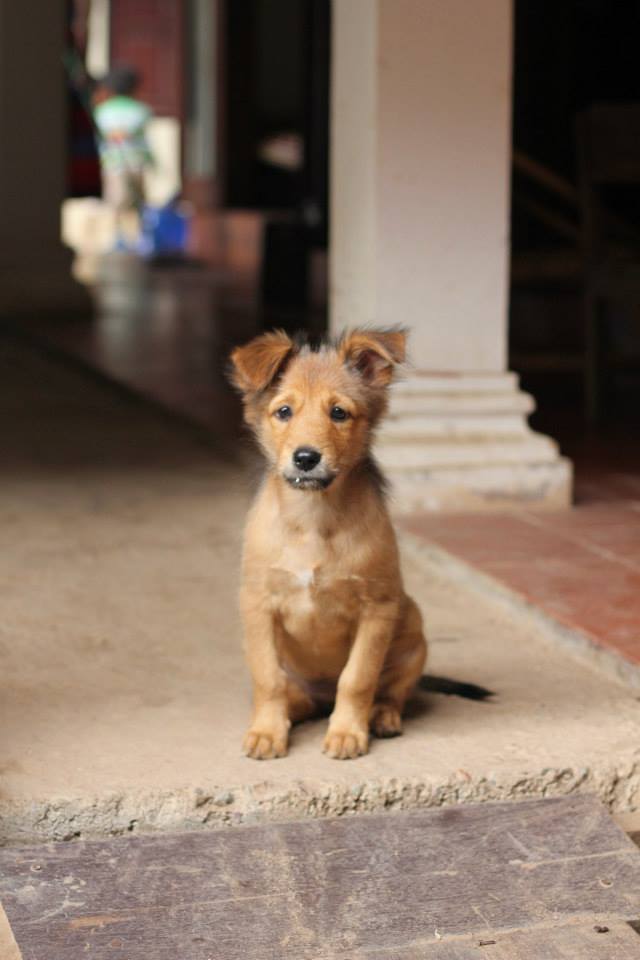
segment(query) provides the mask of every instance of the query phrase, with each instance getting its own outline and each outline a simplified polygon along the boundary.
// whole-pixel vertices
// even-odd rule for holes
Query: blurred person
[[[154,162],[146,138],[146,127],[152,115],[150,108],[134,96],[139,84],[139,76],[136,70],[126,65],[115,66],[98,86],[94,95],[94,119],[99,135],[99,144],[104,200],[114,210],[116,223],[116,249],[130,249],[139,234],[140,213],[144,204],[144,185],[143,176],[145,168]]]

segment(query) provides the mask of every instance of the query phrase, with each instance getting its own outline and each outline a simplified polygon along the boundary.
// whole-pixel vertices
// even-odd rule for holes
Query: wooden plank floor
[[[24,960],[252,960],[419,960],[579,958],[585,960],[640,958],[640,937],[627,922],[640,919],[640,852],[594,799],[577,797],[505,804],[468,805],[426,812],[271,824],[206,833],[142,836],[94,842],[78,841],[0,850],[0,897]]]

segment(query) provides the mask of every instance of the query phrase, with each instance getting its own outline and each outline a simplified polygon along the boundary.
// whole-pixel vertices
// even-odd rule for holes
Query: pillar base
[[[444,374],[418,372],[394,387],[388,416],[378,436],[375,451],[381,466],[392,484],[392,507],[397,514],[418,511],[493,511],[526,507],[533,509],[561,509],[570,506],[572,497],[572,464],[560,454],[557,444],[550,438],[530,430],[526,418],[534,408],[533,398],[519,389],[517,376],[511,373],[485,374],[478,373]]]

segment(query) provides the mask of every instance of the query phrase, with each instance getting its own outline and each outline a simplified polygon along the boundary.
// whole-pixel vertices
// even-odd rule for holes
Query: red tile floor
[[[408,530],[435,543],[499,581],[567,626],[587,634],[591,640],[635,663],[640,664],[640,498],[635,501],[583,505],[571,511],[543,514],[526,511],[497,517],[485,515],[437,517],[422,515],[407,518],[401,522]]]
[[[637,422],[617,425],[596,433],[583,431],[578,412],[559,415],[552,404],[546,409],[555,419],[537,426],[557,438],[576,468],[576,508],[567,512],[542,514],[528,510],[506,515],[443,516],[425,515],[409,517],[401,522],[408,530],[435,543],[502,582],[564,624],[587,634],[593,641],[640,665],[640,427]],[[48,347],[84,363],[206,428],[217,438],[238,436],[239,407],[224,381],[224,364],[230,346],[274,321],[260,317],[254,298],[209,271],[177,270],[151,271],[131,265],[124,269],[117,266],[96,289],[98,313],[93,319],[37,327],[32,329]]]
[[[575,508],[560,512],[535,512],[527,509],[503,515],[443,516],[415,515],[400,521],[406,529],[437,544],[492,577],[563,624],[586,635],[594,642],[640,666],[640,431],[637,424],[629,423],[590,433],[571,421],[558,424],[555,433],[564,452],[573,459],[575,470]]]

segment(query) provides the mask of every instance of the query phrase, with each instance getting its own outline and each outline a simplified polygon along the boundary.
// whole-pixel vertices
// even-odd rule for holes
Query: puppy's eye
[[[341,407],[336,405],[331,408],[330,415],[331,419],[335,421],[343,421],[349,418],[349,413]]]
[[[291,407],[287,405],[283,405],[283,406],[277,409],[274,414],[277,419],[284,421],[290,419],[292,415],[292,411]]]

